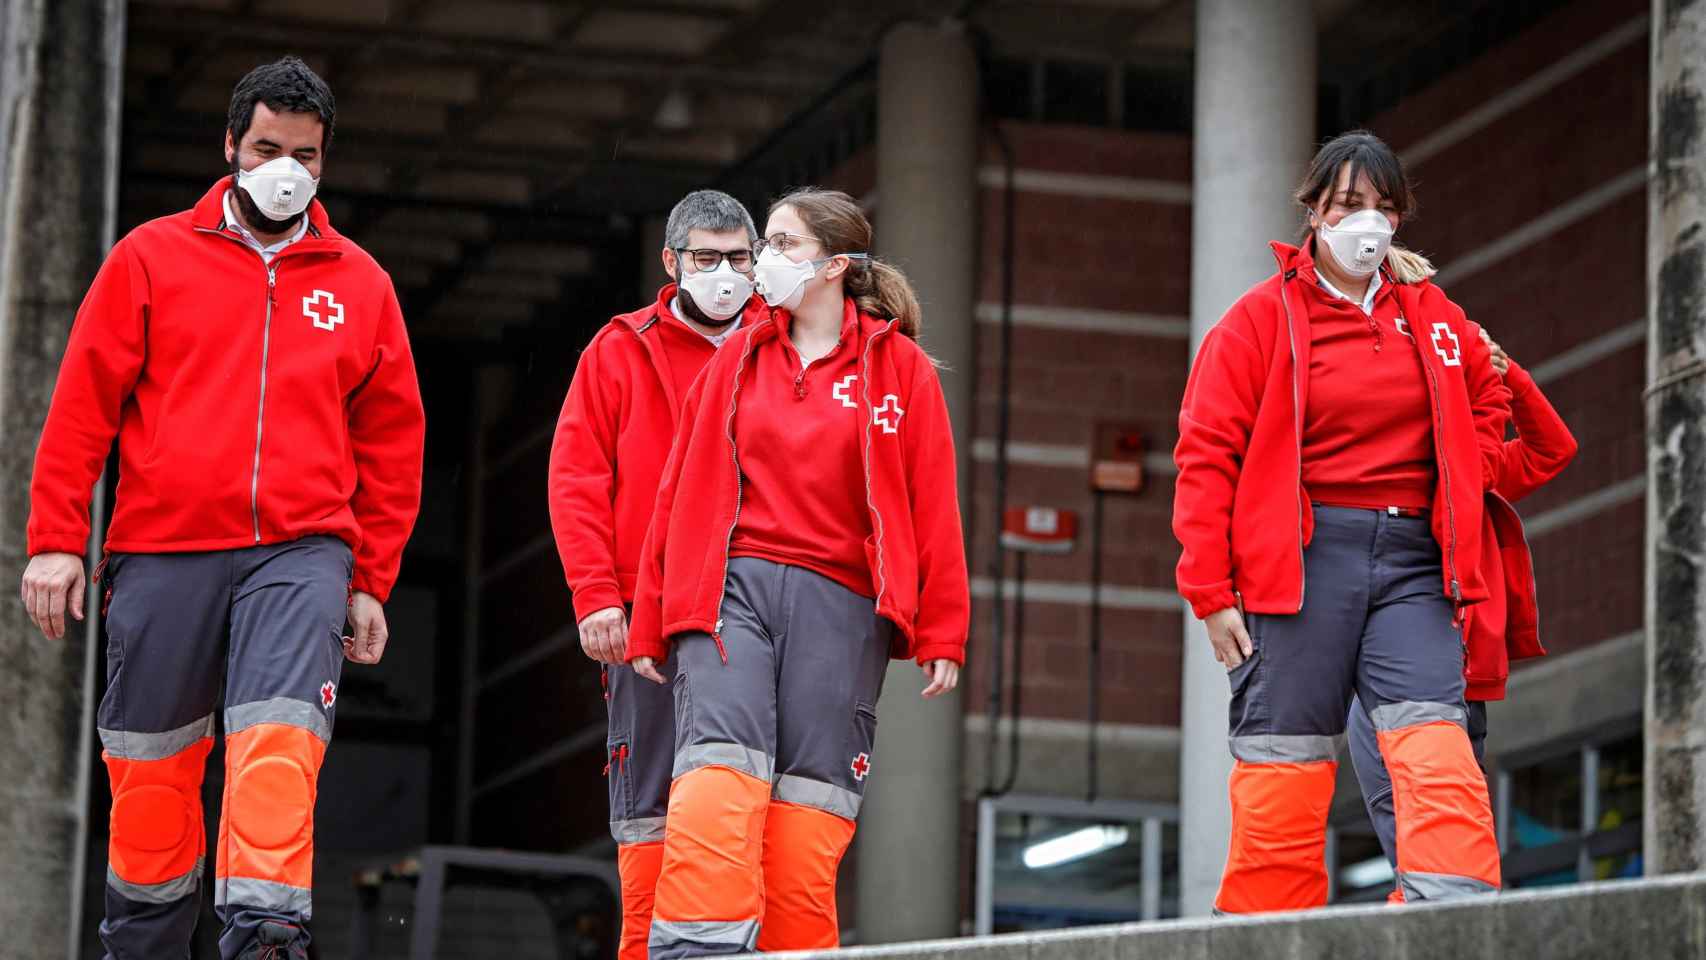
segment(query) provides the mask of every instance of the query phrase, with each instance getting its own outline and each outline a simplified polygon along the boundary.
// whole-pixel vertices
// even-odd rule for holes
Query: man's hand
[[[1253,652],[1253,646],[1240,611],[1237,607],[1229,607],[1209,615],[1204,621],[1217,660],[1230,670],[1240,666]]]
[[[352,633],[344,639],[344,652],[347,659],[355,663],[372,665],[379,663],[385,651],[388,639],[388,627],[382,605],[376,597],[357,590],[352,595],[349,605],[348,620]]]
[[[57,640],[66,636],[66,613],[68,604],[72,617],[79,621],[83,620],[86,583],[83,558],[67,553],[42,553],[31,558],[23,575],[21,590],[22,601],[31,619],[48,639]]]
[[[582,649],[590,659],[603,663],[620,666],[625,660],[627,637],[627,621],[623,608],[613,606],[594,612],[581,621],[578,625]]]
[[[952,691],[957,685],[960,672],[960,666],[952,660],[944,659],[934,659],[921,666],[931,683],[922,691],[923,698],[933,698]]]
[[[668,681],[664,678],[658,670],[654,659],[649,657],[636,657],[630,665],[635,673],[644,678],[661,685],[667,685]]]
[[[1490,337],[1485,328],[1480,328],[1480,336],[1491,352],[1491,361],[1496,370],[1502,377],[1508,372],[1510,359],[1502,347]]]

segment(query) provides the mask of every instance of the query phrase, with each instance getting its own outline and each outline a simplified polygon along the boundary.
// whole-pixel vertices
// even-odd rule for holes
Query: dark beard
[[[282,234],[294,229],[306,215],[306,211],[282,220],[272,219],[262,212],[247,191],[237,184],[236,176],[239,171],[238,163],[235,156],[231,162],[232,176],[232,191],[236,198],[239,211],[249,229],[256,234]]]
[[[738,311],[726,319],[718,319],[708,316],[693,300],[690,293],[678,285],[677,290],[677,300],[681,311],[685,318],[703,326],[722,330],[737,320],[742,315]]]

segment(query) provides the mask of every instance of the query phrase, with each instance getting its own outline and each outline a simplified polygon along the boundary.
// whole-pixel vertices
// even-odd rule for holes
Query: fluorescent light
[[[1351,888],[1362,888],[1391,883],[1395,878],[1395,873],[1387,860],[1382,856],[1373,858],[1347,866],[1341,871],[1340,878],[1342,884]]]
[[[1129,836],[1128,827],[1116,825],[1099,825],[1086,828],[1029,846],[1023,852],[1023,861],[1026,867],[1033,869],[1042,869],[1091,856],[1126,843]]]

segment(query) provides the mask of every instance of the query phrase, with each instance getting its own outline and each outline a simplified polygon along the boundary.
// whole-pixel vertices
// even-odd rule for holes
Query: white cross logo
[[[850,396],[850,389],[857,379],[857,374],[850,374],[834,384],[832,390],[832,397],[848,409],[856,408],[857,404]]]
[[[1435,352],[1441,356],[1445,366],[1461,366],[1461,351],[1459,339],[1446,323],[1441,322],[1433,324],[1431,341]],[[1450,342],[1450,348],[1449,353],[1444,344],[1448,338]]]
[[[1409,338],[1414,339],[1406,320],[1401,314],[1395,319],[1395,326],[1398,332]]]
[[[897,432],[898,423],[905,411],[898,404],[898,395],[888,394],[884,397],[882,405],[873,410],[873,422],[882,428],[883,432],[887,434],[893,434]],[[884,414],[893,413],[893,422],[886,420]]]
[[[344,306],[336,301],[332,293],[323,290],[315,289],[312,295],[303,297],[303,314],[312,320],[314,327],[332,332],[340,324],[344,322]],[[323,297],[327,313],[323,314],[318,307]]]

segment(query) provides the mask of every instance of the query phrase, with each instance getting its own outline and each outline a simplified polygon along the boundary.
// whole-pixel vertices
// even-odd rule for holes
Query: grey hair
[[[718,233],[744,229],[750,242],[757,242],[758,235],[753,219],[746,208],[732,196],[721,191],[707,189],[690,192],[678,202],[668,216],[665,233],[666,248],[679,250],[688,247],[690,230],[700,229]]]

